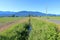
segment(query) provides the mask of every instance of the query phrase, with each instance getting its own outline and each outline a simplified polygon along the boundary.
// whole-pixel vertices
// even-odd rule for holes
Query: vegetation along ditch
[[[12,25],[14,26],[0,33],[0,40],[28,40],[30,31],[31,31],[31,27],[30,24],[26,23],[22,23],[20,24]]]

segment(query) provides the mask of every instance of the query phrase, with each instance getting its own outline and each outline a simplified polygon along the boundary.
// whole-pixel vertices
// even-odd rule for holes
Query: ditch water
[[[30,32],[31,32],[32,28],[30,24],[29,23],[26,27],[27,33],[27,39],[25,40],[28,40]]]
[[[30,27],[29,25],[29,31],[33,30],[32,29],[31,25]]]
[[[31,25],[29,24],[28,23],[25,27],[25,31],[26,29],[28,33],[30,33],[32,29]]]

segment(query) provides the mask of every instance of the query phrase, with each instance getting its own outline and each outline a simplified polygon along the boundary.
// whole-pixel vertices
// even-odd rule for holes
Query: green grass
[[[60,16],[43,16],[39,18],[44,18],[47,19],[45,18],[55,20],[60,20]]]
[[[24,40],[25,39],[28,38],[26,37],[26,33],[25,32],[28,32],[26,31],[27,29],[26,29],[26,26],[27,24],[25,23],[18,24],[19,23],[16,24],[11,26],[10,28],[7,29],[8,29],[2,32],[0,32],[0,40],[22,40],[22,39]],[[24,34],[23,36],[22,34]],[[22,34],[21,34],[22,33]],[[24,36],[25,35],[25,36]]]
[[[22,17],[0,17],[0,23],[4,23],[9,22],[20,19]]]
[[[24,17],[0,17],[0,25],[3,25],[7,23],[11,22],[22,19]]]
[[[31,21],[30,24],[31,22],[31,27],[32,29],[28,35],[27,33],[29,32],[27,28],[28,26],[28,22],[20,23],[21,24],[16,23],[16,24],[11,26],[11,27],[6,30],[2,32],[0,32],[0,40],[60,40],[60,31],[57,30],[58,25],[55,24],[47,21],[45,20],[40,19],[42,18],[38,19],[33,17],[31,17]],[[22,33],[22,34],[21,35],[21,33]]]
[[[29,40],[57,40],[57,33],[56,29],[57,25],[53,23],[50,23],[46,21],[41,19],[39,20],[35,18],[32,18],[31,21],[32,26],[32,30],[29,37]]]

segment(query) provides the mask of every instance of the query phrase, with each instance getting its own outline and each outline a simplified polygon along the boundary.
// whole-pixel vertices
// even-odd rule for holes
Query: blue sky
[[[60,14],[60,0],[0,0],[0,11],[12,11],[16,12],[21,11],[36,11],[46,13],[46,8],[47,6],[48,13],[55,14]]]

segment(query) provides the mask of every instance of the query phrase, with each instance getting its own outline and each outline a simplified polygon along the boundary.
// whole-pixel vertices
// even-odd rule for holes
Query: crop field
[[[42,18],[49,19],[56,20],[60,20],[60,16],[41,16],[43,17],[39,17]]]
[[[23,17],[0,17],[0,26],[5,24],[11,22],[21,19]]]
[[[0,17],[0,23],[4,23],[9,22],[20,19],[22,17]]]
[[[52,22],[49,22],[49,21],[42,19],[43,17],[30,17],[30,22],[29,21],[28,17],[25,17],[25,19],[22,18],[20,18],[20,21],[15,23],[15,24],[12,25],[9,28],[3,31],[0,32],[0,40],[60,40],[60,30],[59,30],[60,25],[58,25]],[[14,21],[14,20],[18,20],[19,18],[15,19],[14,18],[11,18],[12,21]],[[57,16],[56,18],[58,20],[60,17],[58,18]],[[9,22],[10,20],[7,21],[5,22]],[[52,19],[52,17],[49,18]],[[55,19],[55,17],[53,17]],[[2,18],[1,18],[2,19]],[[9,18],[8,18],[9,19]],[[14,20],[13,19],[14,19]],[[2,21],[3,22],[3,21]],[[30,23],[30,24],[29,24]]]

